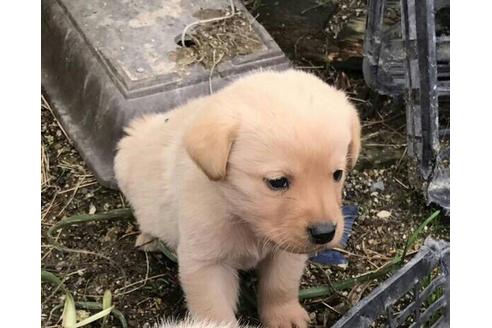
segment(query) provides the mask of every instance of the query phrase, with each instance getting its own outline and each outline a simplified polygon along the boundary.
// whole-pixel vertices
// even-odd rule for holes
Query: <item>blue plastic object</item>
[[[324,265],[347,265],[349,260],[339,252],[334,250],[325,250],[310,258],[311,261],[317,263]],[[347,245],[349,237],[351,236],[353,224],[358,216],[358,207],[355,205],[347,205],[343,207],[342,212],[344,216],[344,232],[342,237],[341,244],[344,248]]]

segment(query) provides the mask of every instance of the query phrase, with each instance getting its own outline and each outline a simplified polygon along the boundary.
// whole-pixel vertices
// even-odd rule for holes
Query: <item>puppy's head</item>
[[[185,146],[191,158],[211,180],[217,181],[230,208],[231,213],[245,220],[259,236],[285,250],[297,253],[306,253],[339,245],[344,229],[344,222],[341,210],[343,184],[347,173],[356,163],[360,149],[360,123],[356,110],[347,100],[343,93],[330,87],[314,76],[296,71],[290,70],[282,73],[271,72],[257,73],[238,81],[210,98],[210,105],[215,104],[195,120],[185,137]]]

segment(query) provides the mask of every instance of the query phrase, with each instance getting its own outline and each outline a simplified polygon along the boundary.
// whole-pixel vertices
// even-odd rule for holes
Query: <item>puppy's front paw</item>
[[[158,247],[158,239],[150,235],[145,233],[141,233],[137,238],[134,246],[140,250],[147,252],[154,252],[159,250]]]
[[[308,313],[305,310],[297,301],[287,303],[271,305],[264,305],[260,311],[260,317],[262,322],[265,327],[270,328],[306,328],[310,320]]]

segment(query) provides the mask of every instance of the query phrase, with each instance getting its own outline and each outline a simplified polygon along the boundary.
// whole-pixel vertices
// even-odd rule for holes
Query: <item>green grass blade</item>
[[[104,317],[105,317],[110,314],[114,307],[115,306],[111,306],[111,307],[101,311],[81,321],[70,327],[71,328],[76,328],[85,326],[91,323]]]
[[[77,323],[76,320],[76,311],[75,304],[74,300],[72,296],[69,292],[67,292],[62,317],[62,325],[64,328],[68,328],[75,327],[73,326]]]
[[[176,254],[170,249],[161,241],[159,239],[158,243],[158,247],[161,252],[170,260],[176,263],[178,262]]]
[[[112,304],[112,295],[110,290],[106,290],[104,294],[102,304],[103,310],[110,308]],[[108,316],[106,316],[103,318],[102,327],[104,327],[105,326],[107,322]]]
[[[54,274],[50,272],[43,270],[41,270],[41,281],[44,282],[48,282],[58,287],[58,286],[62,285],[62,281]]]
[[[407,240],[403,251],[400,259],[402,262],[405,258],[408,251],[413,245],[417,240],[419,236],[422,232],[426,226],[427,226],[431,223],[439,216],[440,212],[440,210],[438,210],[433,213],[421,224],[419,226],[413,234],[409,236]]]
[[[102,309],[102,305],[101,303],[93,302],[76,302],[76,307],[80,309],[93,310],[100,310]],[[111,312],[111,313],[116,319],[120,321],[121,327],[122,328],[128,328],[128,325],[124,316],[121,312],[114,308]]]
[[[122,208],[109,211],[104,213],[100,213],[91,215],[85,214],[76,215],[69,217],[63,219],[48,229],[47,234],[47,238],[50,244],[58,248],[64,248],[59,243],[55,241],[55,233],[59,230],[65,227],[69,226],[98,221],[113,220],[126,220],[134,218],[132,212],[130,208]]]

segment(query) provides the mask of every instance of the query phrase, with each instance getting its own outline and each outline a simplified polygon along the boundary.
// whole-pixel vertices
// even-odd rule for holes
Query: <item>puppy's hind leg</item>
[[[134,246],[140,250],[147,252],[155,252],[159,250],[158,245],[158,238],[152,236],[152,235],[145,233],[140,233],[140,234],[137,238]]]
[[[259,290],[258,301],[260,318],[264,326],[271,328],[289,328],[293,327],[302,328],[306,328],[309,321],[309,316],[299,302],[298,297],[298,293],[300,281],[305,265],[307,255],[288,253],[284,251],[280,251],[271,254],[261,262],[258,269],[259,275]]]

